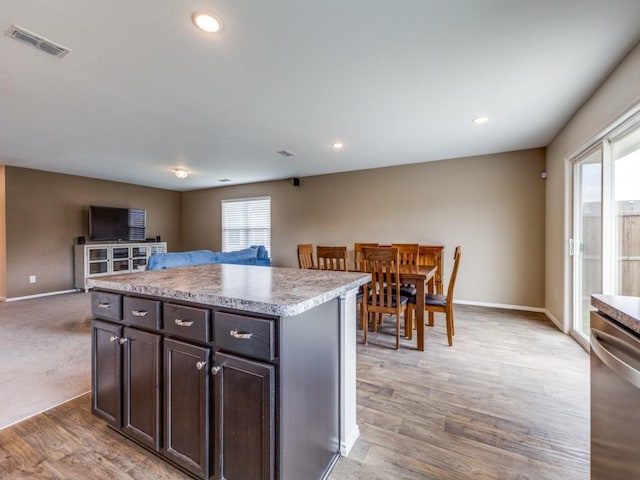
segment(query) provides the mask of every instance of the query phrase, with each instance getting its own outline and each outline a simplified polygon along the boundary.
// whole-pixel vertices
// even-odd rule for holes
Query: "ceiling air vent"
[[[48,54],[61,58],[68,54],[71,50],[36,34],[16,25],[12,25],[7,31],[5,35],[28,44]]]
[[[277,151],[277,153],[283,156],[288,157],[295,156],[295,153],[292,152],[287,150],[280,150],[282,151]]]

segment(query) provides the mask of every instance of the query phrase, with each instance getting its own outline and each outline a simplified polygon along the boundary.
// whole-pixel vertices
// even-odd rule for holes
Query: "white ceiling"
[[[72,49],[62,60],[0,35],[0,163],[178,190],[184,190],[419,162],[545,146],[640,38],[640,0],[214,0],[1,0],[0,5],[0,33],[15,24]],[[211,10],[221,17],[225,26],[220,34],[207,34],[196,29],[190,20],[194,11]],[[182,181],[172,175],[172,168],[183,166],[192,174]],[[479,127],[470,120],[483,113],[492,119]],[[297,155],[286,159],[275,152],[286,148]],[[344,141],[343,150],[331,150],[331,142]]]

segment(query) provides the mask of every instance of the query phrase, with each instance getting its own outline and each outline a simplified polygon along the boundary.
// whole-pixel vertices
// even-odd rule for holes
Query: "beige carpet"
[[[5,303],[0,304],[0,429],[66,401],[90,390],[91,355],[90,350],[90,294],[72,293]]]

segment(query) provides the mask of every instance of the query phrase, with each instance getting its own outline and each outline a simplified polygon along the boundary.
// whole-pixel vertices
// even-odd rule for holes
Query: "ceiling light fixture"
[[[343,148],[344,144],[340,142],[336,142],[331,144],[331,146],[335,149],[339,149]]]
[[[187,177],[189,173],[188,172],[187,170],[180,168],[173,170],[174,174],[177,178],[183,179]]]
[[[487,116],[480,116],[473,118],[473,120],[472,120],[474,124],[481,124],[485,123],[489,121],[489,117]]]
[[[211,13],[205,12],[198,12],[193,15],[192,19],[195,25],[202,30],[209,33],[214,33],[222,31],[222,21],[215,15]]]

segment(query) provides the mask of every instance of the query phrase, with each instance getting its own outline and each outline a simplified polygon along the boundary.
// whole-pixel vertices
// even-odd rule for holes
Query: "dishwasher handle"
[[[597,357],[620,377],[624,379],[636,387],[640,389],[640,371],[633,367],[610,351],[607,347],[607,343],[620,350],[625,351],[631,356],[640,360],[640,351],[614,336],[597,329],[591,328],[591,348]]]

